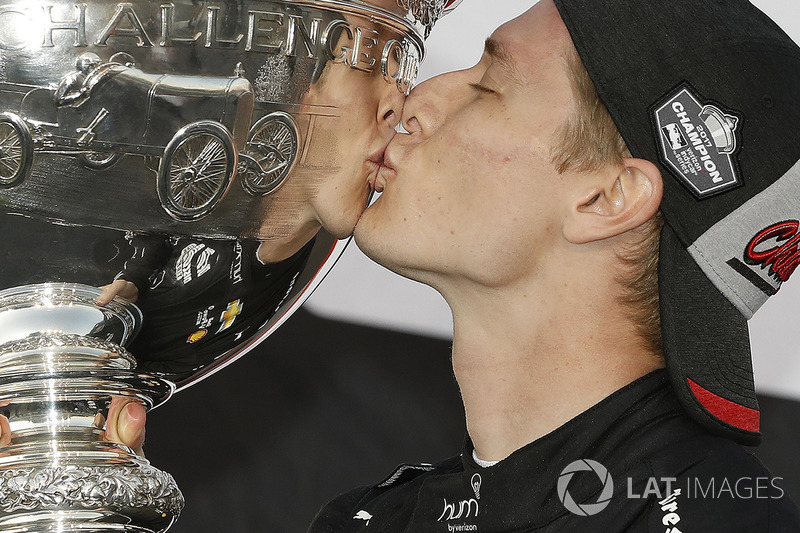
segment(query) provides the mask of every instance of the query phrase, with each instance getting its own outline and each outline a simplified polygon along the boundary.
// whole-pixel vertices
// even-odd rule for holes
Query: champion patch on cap
[[[716,104],[703,101],[688,84],[684,84],[668,96],[661,105],[656,107],[652,115],[657,132],[659,155],[664,163],[700,200],[731,189],[742,183],[735,156],[739,148],[739,133],[742,118]]]

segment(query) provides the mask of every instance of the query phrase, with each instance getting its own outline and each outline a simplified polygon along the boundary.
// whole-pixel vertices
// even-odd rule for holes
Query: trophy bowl
[[[134,401],[150,409],[236,359],[270,334],[301,304],[336,261],[371,193],[370,177],[377,169],[423,55],[423,41],[435,20],[457,2],[442,0],[173,0],[168,2],[89,0],[0,0],[0,225],[5,228],[0,268],[0,530],[24,532],[165,531],[179,515],[184,500],[173,479],[111,437],[105,423],[113,412]]]

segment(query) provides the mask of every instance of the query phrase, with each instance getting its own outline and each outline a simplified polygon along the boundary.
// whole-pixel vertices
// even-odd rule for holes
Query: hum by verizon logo
[[[453,503],[450,503],[444,498],[444,507],[438,521],[447,521],[477,517],[479,512],[479,504],[477,500],[473,498]]]
[[[470,485],[475,495],[475,498],[466,499],[453,503],[449,503],[446,498],[443,498],[444,506],[438,521],[447,521],[477,517],[479,512],[479,505],[478,501],[481,495],[480,491],[482,480],[480,474],[475,473],[470,480]]]

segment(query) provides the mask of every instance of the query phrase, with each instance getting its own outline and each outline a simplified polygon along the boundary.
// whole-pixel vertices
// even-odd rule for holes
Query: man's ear
[[[652,217],[658,211],[663,193],[663,186],[661,174],[657,167],[647,160],[632,158],[625,158],[621,170],[599,173],[588,176],[588,181],[583,182],[581,187],[576,187],[576,194],[569,213],[565,220],[563,230],[568,241],[577,244],[581,244],[613,237],[640,226]]]

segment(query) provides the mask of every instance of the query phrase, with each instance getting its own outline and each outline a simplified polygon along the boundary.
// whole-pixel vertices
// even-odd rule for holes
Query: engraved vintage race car
[[[36,152],[77,157],[86,168],[102,170],[112,167],[125,155],[142,156],[157,174],[156,186],[159,200],[166,211],[177,220],[196,220],[210,213],[224,196],[237,173],[241,174],[242,184],[251,194],[266,194],[276,189],[288,174],[297,156],[298,130],[293,118],[287,113],[276,111],[263,116],[251,127],[254,105],[253,87],[238,68],[232,77],[190,76],[146,73],[133,66],[133,59],[126,54],[119,54],[104,64],[96,54],[86,53],[78,59],[75,71],[62,78],[56,87],[46,87],[0,82],[0,188],[12,188],[21,184],[31,173]]]

